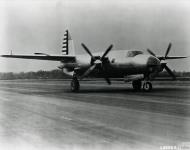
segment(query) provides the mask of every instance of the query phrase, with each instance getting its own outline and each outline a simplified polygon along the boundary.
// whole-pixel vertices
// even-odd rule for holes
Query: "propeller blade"
[[[82,46],[89,55],[93,58],[94,58],[94,57],[90,51],[85,45],[86,44],[81,43]]]
[[[165,56],[166,58],[171,48],[172,44],[170,42],[169,44],[165,54]]]
[[[147,49],[148,53],[149,53],[154,56],[156,57],[155,53],[154,53],[149,49]]]
[[[175,75],[174,74],[171,70],[167,65],[164,65],[164,67],[169,74],[174,78],[172,79],[176,79]]]
[[[111,82],[109,78],[104,78],[109,85],[111,85]]]
[[[93,65],[87,69],[87,70],[80,78],[81,81],[84,77],[88,76],[94,69],[95,69],[96,65],[95,63],[94,65]]]
[[[103,55],[102,54],[101,60],[105,58],[105,57],[109,52],[112,48],[113,46],[114,45],[110,45]]]

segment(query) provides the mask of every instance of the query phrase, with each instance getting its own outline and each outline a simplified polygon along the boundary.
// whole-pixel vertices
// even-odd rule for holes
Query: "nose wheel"
[[[148,92],[152,90],[152,83],[148,81],[144,81],[143,83],[143,87],[142,85],[142,81],[140,80],[134,80],[132,83],[133,89],[136,91],[140,91],[142,87],[143,89],[143,91]]]
[[[80,88],[80,85],[78,80],[77,77],[73,77],[73,78],[70,85],[71,87],[71,91],[74,92],[78,92]]]
[[[152,83],[147,81],[146,80],[143,84],[143,90],[146,92],[148,92],[152,90]]]

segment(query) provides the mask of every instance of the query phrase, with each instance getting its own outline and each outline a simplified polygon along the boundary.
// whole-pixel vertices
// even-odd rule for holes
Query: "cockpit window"
[[[143,53],[142,51],[128,51],[127,56],[128,57],[133,57],[140,54],[144,54]]]

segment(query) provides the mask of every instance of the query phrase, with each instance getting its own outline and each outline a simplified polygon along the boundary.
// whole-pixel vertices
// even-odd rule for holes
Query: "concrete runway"
[[[0,81],[0,148],[5,149],[62,149],[139,149],[162,149],[162,146],[178,146],[185,142],[190,142],[190,81],[176,81],[162,82],[154,81],[153,84],[154,89],[151,93],[135,92],[131,89],[131,84],[127,84],[120,81],[116,82],[115,80],[111,86],[101,81],[81,81],[81,90],[78,94],[70,92],[69,81],[26,80],[25,80],[11,81]]]

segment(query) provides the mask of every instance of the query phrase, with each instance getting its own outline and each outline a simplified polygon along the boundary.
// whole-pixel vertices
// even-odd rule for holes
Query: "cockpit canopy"
[[[136,55],[143,54],[143,53],[144,52],[135,50],[133,51],[128,51],[127,53],[127,57],[135,57]]]

